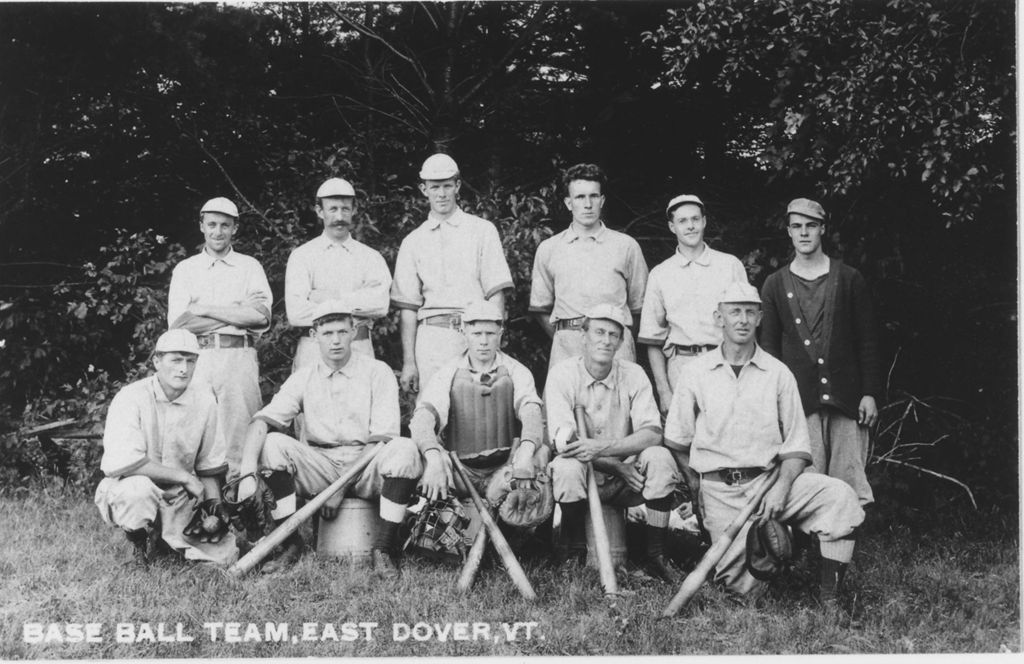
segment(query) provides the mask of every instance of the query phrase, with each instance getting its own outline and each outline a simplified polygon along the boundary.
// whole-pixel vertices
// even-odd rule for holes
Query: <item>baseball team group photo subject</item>
[[[1015,54],[1013,3],[948,4],[917,0],[872,3],[709,0],[693,4],[592,2],[25,4],[0,6],[0,59],[9,112],[0,111],[0,261],[0,607],[0,659],[954,653],[1020,653],[1019,454]]]

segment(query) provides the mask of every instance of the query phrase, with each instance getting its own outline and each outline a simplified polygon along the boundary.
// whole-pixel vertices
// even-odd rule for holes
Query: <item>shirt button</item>
[[[809,346],[811,343],[812,342],[808,339],[809,340],[804,340],[804,342],[805,346]]]
[[[822,384],[826,384],[828,383],[828,379],[823,377],[822,379],[821,377],[821,382]]]
[[[827,401],[828,399],[829,401],[830,397],[828,394],[824,394],[822,397],[822,399]]]
[[[796,318],[795,321],[796,324],[801,324],[801,320],[800,318]]]
[[[600,434],[603,432],[603,429],[599,428],[598,427],[595,431],[595,433]]]
[[[792,292],[787,292],[787,298],[788,298],[792,299],[794,296]]]
[[[821,365],[825,364],[824,363],[824,359],[823,358],[819,358],[818,360],[818,364]]]

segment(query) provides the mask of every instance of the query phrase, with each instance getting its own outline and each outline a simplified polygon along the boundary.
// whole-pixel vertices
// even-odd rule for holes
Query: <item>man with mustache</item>
[[[312,315],[319,303],[343,297],[353,306],[356,324],[352,351],[375,357],[370,336],[371,321],[388,313],[391,276],[383,256],[377,251],[353,238],[354,216],[357,210],[356,193],[350,182],[340,178],[329,178],[316,191],[316,213],[323,225],[323,233],[293,250],[288,259],[285,278],[285,304],[289,324],[307,332],[299,339],[293,364],[293,371],[316,363],[319,356],[316,342],[311,333]]]
[[[236,475],[249,417],[261,406],[258,362],[255,341],[270,327],[272,294],[264,271],[258,260],[234,251],[232,242],[238,227],[238,208],[227,198],[214,198],[205,203],[200,212],[200,227],[205,239],[203,251],[182,261],[173,269],[168,298],[168,325],[172,328],[183,328],[197,335],[200,351],[193,380],[211,385],[217,398],[218,427],[225,440],[229,475]]]
[[[813,470],[846,481],[855,491],[862,506],[873,502],[873,493],[865,475],[870,430],[878,421],[877,399],[882,395],[883,383],[875,318],[866,282],[857,270],[827,256],[821,247],[826,231],[826,214],[820,203],[802,198],[793,200],[787,208],[787,230],[795,249],[794,260],[768,277],[762,289],[765,309],[760,341],[765,350],[782,360],[796,376],[810,434]]]

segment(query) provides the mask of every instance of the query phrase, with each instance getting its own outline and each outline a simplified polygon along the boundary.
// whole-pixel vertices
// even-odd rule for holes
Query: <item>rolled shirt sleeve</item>
[[[778,396],[778,404],[779,424],[782,436],[782,443],[778,452],[780,462],[789,458],[802,458],[809,464],[812,460],[809,433],[800,395],[795,377],[788,370],[780,374]]]
[[[369,432],[368,443],[382,441],[386,442],[399,436],[400,430],[400,413],[398,384],[393,372],[384,362],[374,361],[372,380],[372,398],[369,425]]]
[[[640,326],[637,342],[648,345],[663,346],[668,338],[670,329],[668,324],[664,298],[657,279],[651,278],[648,282],[647,290],[643,301]]]
[[[493,224],[488,223],[483,226],[482,237],[480,272],[481,285],[485,298],[489,298],[500,291],[513,288],[514,284],[497,229]]]
[[[544,403],[547,417],[548,431],[549,438],[554,441],[558,432],[562,430],[564,439],[571,440],[576,436],[576,426],[573,408],[576,402],[576,391],[574,378],[577,358],[573,358],[557,364],[549,370],[544,392]]]
[[[680,372],[667,417],[664,433],[664,442],[667,447],[684,451],[689,450],[694,439],[698,409],[693,380],[693,371],[687,371],[688,364]]]
[[[103,454],[101,460],[101,470],[108,477],[120,477],[131,473],[145,465],[148,460],[146,437],[142,427],[142,417],[139,400],[134,398],[132,392],[125,388],[118,392],[110,404],[105,424],[103,440]]]
[[[650,381],[639,365],[632,364],[630,365],[624,364],[620,366],[630,368],[631,397],[630,408],[630,418],[633,432],[639,431],[643,429],[653,430],[659,433],[663,432],[660,413],[653,395],[653,389]]]
[[[289,377],[274,396],[269,404],[253,415],[253,420],[260,420],[277,429],[285,429],[291,425],[295,417],[303,411],[304,393],[305,383],[309,378],[311,371],[315,370],[315,366],[301,369]]]
[[[639,244],[634,239],[629,246],[627,265],[628,272],[627,279],[627,306],[632,313],[640,313],[642,310],[649,272]]]
[[[410,242],[411,235],[402,240],[396,261],[394,276],[391,286],[390,299],[392,304],[398,308],[417,310],[424,304],[423,291],[423,283],[418,274],[413,253]]]
[[[207,410],[206,420],[199,449],[196,457],[195,466],[196,474],[201,477],[206,476],[216,476],[226,472],[228,468],[226,457],[227,446],[222,434],[217,427],[216,408],[212,407]]]
[[[549,239],[539,245],[536,252],[531,275],[531,287],[529,303],[529,311],[537,313],[551,313],[554,305],[554,277],[548,265],[550,258],[550,250],[553,240]]]

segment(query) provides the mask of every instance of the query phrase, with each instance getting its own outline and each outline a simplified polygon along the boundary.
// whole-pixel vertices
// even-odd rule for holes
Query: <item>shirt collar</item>
[[[762,370],[766,370],[767,353],[755,341],[755,351],[748,363]],[[716,352],[711,353],[713,360],[712,368],[715,369],[726,365],[729,363],[725,360],[721,344]]]
[[[472,368],[469,360],[468,351],[465,351],[462,355],[460,361],[460,368],[464,368],[469,370],[474,373],[491,373],[500,367],[505,365],[505,355],[500,351],[498,351],[492,364],[487,371],[480,372]]]
[[[618,381],[618,367],[619,361],[616,359],[613,360],[611,369],[608,375],[602,379],[598,379],[591,375],[587,369],[584,358],[581,356],[578,360],[577,367],[585,387],[589,387],[596,384],[602,384],[610,389],[614,389]]]
[[[599,229],[595,234],[588,236],[594,239],[596,242],[601,243],[607,238],[608,230],[602,219],[599,223]],[[575,230],[573,224],[571,222],[565,233],[565,240],[567,244],[583,237]]]
[[[321,234],[320,239],[321,248],[324,252],[336,247],[340,247],[350,253],[352,250],[352,244],[355,240],[350,233],[347,239],[341,242],[336,242],[329,237],[325,231]]]
[[[324,362],[322,358],[319,358],[316,365],[318,375],[324,378],[329,378],[335,374],[340,374],[351,379],[354,375],[355,367],[359,360],[359,353],[354,351],[350,355],[348,362],[341,368],[336,370],[331,368]]]
[[[230,266],[236,266],[238,254],[231,248],[225,256],[221,257],[212,256],[204,247],[200,253],[200,255],[204,258],[206,267],[211,267],[218,262],[222,262]]]
[[[702,266],[706,267],[710,265],[711,258],[710,249],[705,241],[704,243],[702,251],[698,257],[694,259],[688,259],[683,256],[677,247],[674,256],[678,264],[682,267],[687,267],[692,263],[696,263]]]
[[[150,379],[150,387],[153,395],[156,401],[164,403],[187,406],[193,403],[195,391],[190,383],[186,390],[173,401],[169,400],[159,382],[159,378],[154,374]]]
[[[460,226],[463,220],[464,213],[459,206],[456,206],[455,210],[444,222],[448,225],[456,228]],[[436,217],[433,212],[430,212],[424,224],[425,227],[431,230],[439,228],[442,222],[441,218]]]

